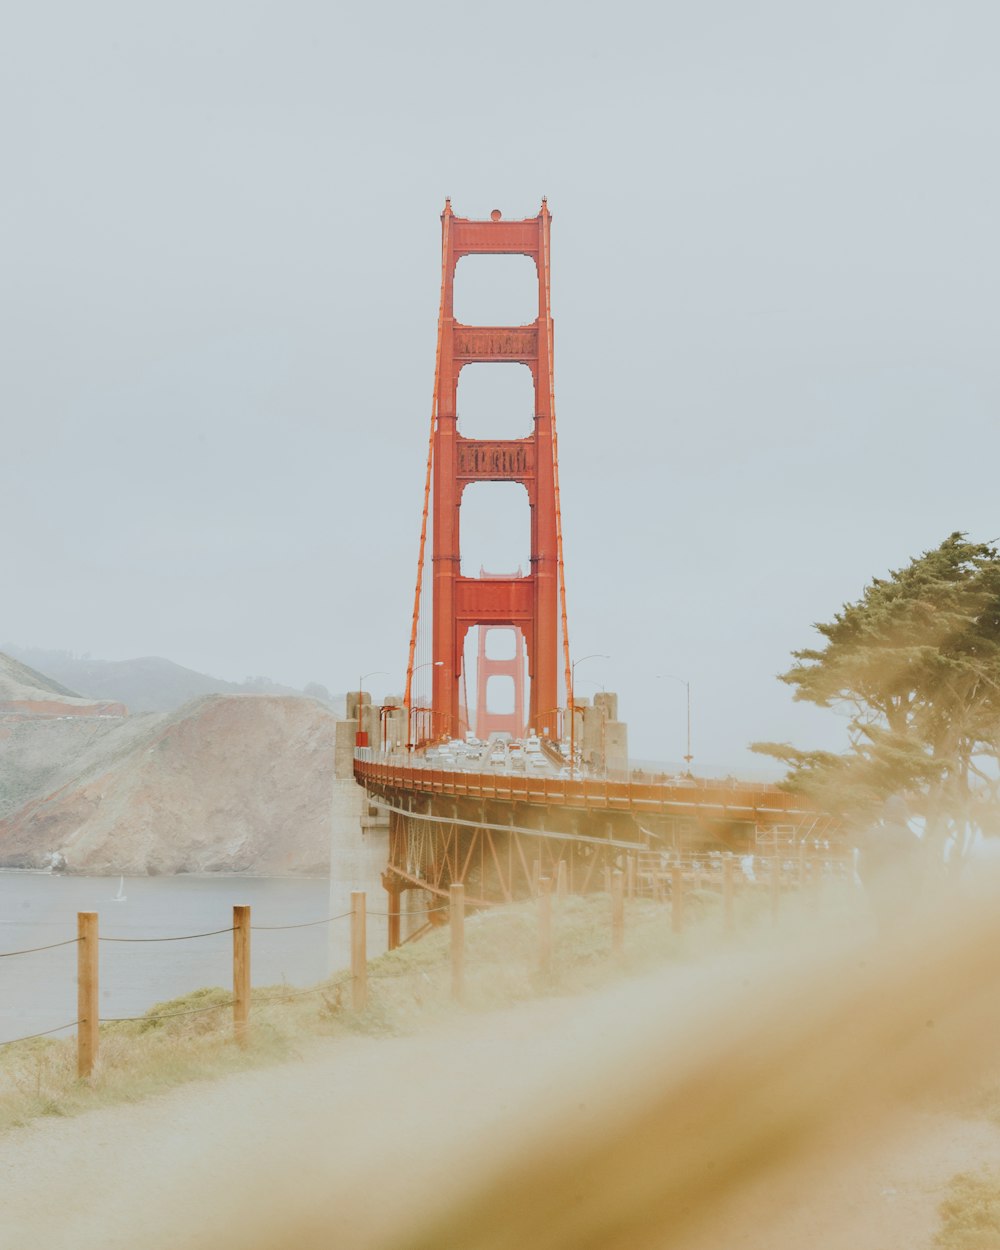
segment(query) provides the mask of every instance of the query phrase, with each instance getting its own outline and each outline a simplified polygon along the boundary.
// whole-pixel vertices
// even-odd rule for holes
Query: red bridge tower
[[[456,217],[448,200],[442,218],[442,281],[435,388],[427,487],[433,486],[433,653],[432,738],[460,732],[460,686],[465,637],[472,625],[516,627],[524,634],[530,681],[529,726],[543,736],[558,736],[560,697],[559,662],[562,649],[565,694],[570,685],[553,382],[553,327],[550,302],[550,214],[544,200],[536,218],[506,221],[496,209],[487,222]],[[460,571],[460,507],[464,486],[477,481],[519,482],[526,488],[531,514],[530,572],[520,577],[464,577]],[[456,264],[463,256],[474,255],[526,254],[535,261],[538,278],[538,317],[532,324],[519,326],[466,326],[454,320],[453,293]],[[461,368],[473,362],[520,363],[530,369],[534,385],[534,430],[527,438],[507,440],[472,440],[457,433],[457,386]],[[411,708],[414,657],[429,503],[426,499],[407,680],[406,705]]]

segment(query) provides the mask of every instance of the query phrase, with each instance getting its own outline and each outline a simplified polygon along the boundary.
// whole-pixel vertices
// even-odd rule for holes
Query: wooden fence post
[[[623,874],[619,871],[615,871],[611,876],[612,924],[612,951],[615,957],[620,959],[624,952],[624,883]]]
[[[547,976],[551,973],[552,957],[552,910],[551,879],[547,877],[539,878],[538,908],[539,960],[539,968],[542,973]]]
[[[565,860],[559,860],[557,865],[556,888],[557,899],[561,902],[565,901],[568,893],[567,874],[567,866]]]
[[[682,933],[684,928],[684,880],[683,869],[680,864],[675,864],[671,871],[671,909],[672,929],[673,933]]]
[[[91,1076],[98,1055],[99,1043],[99,1015],[98,912],[78,912],[78,956],[77,1065],[78,1077],[87,1078]]]
[[[233,1018],[235,1039],[239,1045],[245,1046],[247,1042],[251,987],[251,908],[247,905],[233,905]]]
[[[351,961],[352,983],[352,1006],[355,1011],[363,1011],[367,1004],[366,914],[366,893],[362,891],[351,891]]]
[[[770,861],[770,895],[771,917],[772,923],[776,923],[779,917],[781,880],[781,860],[776,854]]]
[[[465,928],[464,924],[465,914],[464,885],[460,883],[451,883],[449,892],[450,912],[451,994],[454,1001],[461,1002],[464,994],[465,942],[464,936]]]
[[[734,929],[734,864],[731,854],[727,854],[723,862],[723,899],[724,931],[730,935]]]
[[[541,863],[540,859],[535,859],[532,864],[531,885],[531,892],[532,896],[538,896],[539,884],[541,876]]]
[[[629,854],[626,859],[626,876],[627,896],[629,900],[633,900],[636,896],[636,860],[634,854]]]

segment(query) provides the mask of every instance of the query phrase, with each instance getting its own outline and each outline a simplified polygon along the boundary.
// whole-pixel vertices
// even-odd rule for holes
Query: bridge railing
[[[796,825],[817,819],[821,814],[800,797],[770,784],[690,779],[655,782],[620,781],[585,776],[563,777],[526,773],[476,772],[466,769],[444,769],[430,761],[402,753],[383,753],[371,748],[356,748],[354,773],[358,783],[423,793],[613,811],[753,820],[769,824],[781,817]]]

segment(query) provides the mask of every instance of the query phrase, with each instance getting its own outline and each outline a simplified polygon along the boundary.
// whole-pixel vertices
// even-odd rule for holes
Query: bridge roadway
[[[401,893],[419,889],[444,898],[451,883],[463,882],[470,906],[486,906],[535,894],[539,877],[564,873],[570,892],[604,888],[604,869],[624,868],[630,855],[640,863],[666,865],[671,858],[702,855],[707,862],[721,852],[799,852],[804,844],[812,855],[828,852],[836,835],[835,824],[800,797],[772,785],[683,778],[664,782],[507,773],[435,767],[404,754],[383,754],[367,747],[355,750],[354,775],[376,805],[389,815],[389,860],[382,880],[390,896],[389,913],[398,913]],[[390,947],[399,943],[398,926],[390,925]]]

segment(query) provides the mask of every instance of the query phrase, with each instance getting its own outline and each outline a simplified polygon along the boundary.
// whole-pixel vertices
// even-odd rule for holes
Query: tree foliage
[[[958,531],[883,580],[875,577],[857,601],[844,606],[831,623],[815,625],[825,645],[793,652],[794,666],[779,678],[795,688],[794,698],[839,711],[848,717],[849,750],[843,754],[799,750],[788,744],[754,743],[751,748],[788,764],[787,787],[808,792],[825,808],[856,827],[871,821],[888,795],[907,793],[912,809],[926,818],[928,839],[941,845],[949,838],[963,851],[976,831],[1000,834],[1000,558],[993,545],[970,542]]]

